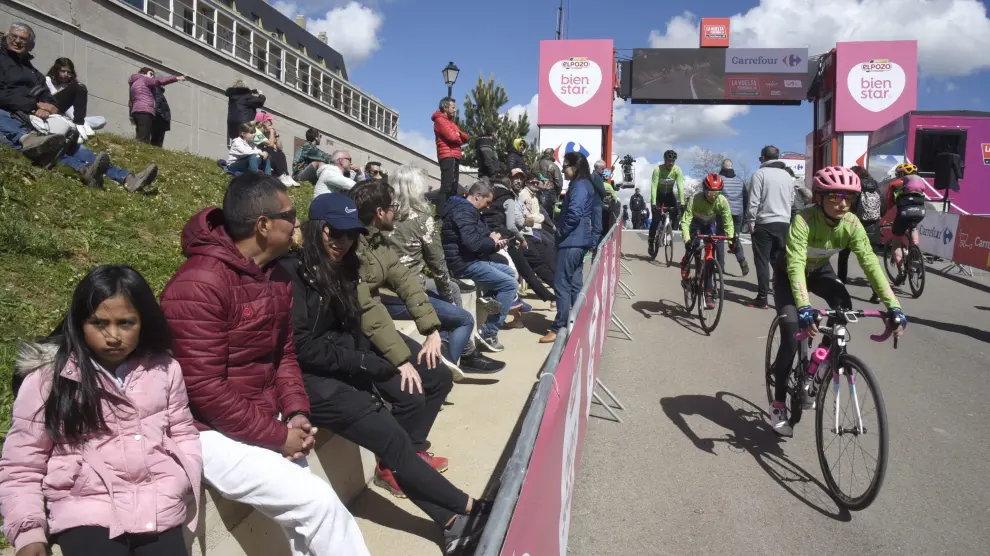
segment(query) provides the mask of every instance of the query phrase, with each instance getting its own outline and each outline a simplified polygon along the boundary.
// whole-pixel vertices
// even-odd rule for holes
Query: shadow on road
[[[973,307],[976,308],[974,309],[985,311],[990,311],[990,307],[977,305]]]
[[[714,397],[705,395],[685,395],[660,399],[660,403],[664,412],[698,449],[716,456],[715,446],[717,442],[727,443],[730,450],[749,453],[772,479],[796,498],[811,508],[832,519],[845,522],[851,519],[850,513],[836,504],[825,486],[807,471],[787,458],[782,447],[783,440],[774,433],[768,423],[768,415],[753,403],[735,394],[719,391]],[[723,438],[700,438],[690,427],[685,419],[686,415],[699,415],[729,431]]]
[[[990,332],[961,324],[940,322],[914,316],[910,318],[910,322],[944,331],[965,335],[985,343],[990,343]]]
[[[956,272],[951,272],[947,270],[937,269],[930,265],[926,265],[926,271],[928,272],[942,277],[954,282],[989,293],[990,293],[990,285],[980,282],[973,278]]]
[[[656,259],[652,259],[646,254],[627,254],[624,256],[628,259],[641,261],[649,263],[655,266],[663,267],[667,267],[665,260],[662,260],[662,254]]]
[[[660,315],[670,319],[686,329],[700,335],[706,335],[697,322],[693,313],[686,312],[681,304],[664,299],[657,301],[636,301],[631,307],[647,319],[651,319],[655,315]]]

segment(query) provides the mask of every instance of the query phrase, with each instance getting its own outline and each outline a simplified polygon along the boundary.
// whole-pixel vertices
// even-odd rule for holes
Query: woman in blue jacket
[[[587,158],[580,153],[570,152],[565,155],[563,162],[564,178],[570,182],[564,198],[557,226],[557,262],[554,286],[557,303],[557,311],[552,330],[539,340],[542,344],[556,341],[557,330],[567,326],[571,306],[577,299],[583,284],[583,262],[586,252],[596,246],[602,232],[600,219],[594,219],[593,215],[602,213],[602,203],[591,182],[591,172]]]

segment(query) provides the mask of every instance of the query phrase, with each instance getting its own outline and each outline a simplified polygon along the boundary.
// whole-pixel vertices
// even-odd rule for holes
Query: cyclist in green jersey
[[[817,203],[800,211],[792,221],[785,251],[776,261],[775,304],[782,319],[780,327],[780,346],[773,365],[776,385],[775,400],[770,408],[771,424],[775,432],[783,436],[793,436],[793,430],[788,420],[786,403],[788,373],[799,345],[795,335],[801,330],[807,330],[811,338],[817,334],[821,314],[811,306],[810,292],[822,297],[831,309],[853,309],[849,293],[838,279],[829,261],[830,257],[844,249],[850,249],[856,256],[870,284],[887,308],[887,326],[894,329],[895,337],[901,337],[908,323],[872,249],[865,229],[857,216],[849,211],[861,188],[860,178],[849,169],[836,166],[824,168],[815,173],[813,193]]]
[[[679,206],[684,205],[683,171],[675,163],[677,159],[677,152],[668,149],[664,154],[664,164],[658,166],[654,171],[652,176],[651,203],[651,209],[652,219],[649,231],[649,242],[653,241],[662,220],[661,205],[671,210],[671,221],[672,227],[678,220]]]
[[[703,181],[703,190],[688,200],[680,225],[686,249],[685,254],[681,261],[682,280],[687,280],[690,272],[689,264],[693,253],[702,246],[697,234],[714,235],[716,228],[716,217],[720,217],[725,231],[725,236],[735,237],[734,225],[728,200],[722,195],[724,181],[719,174],[709,173]],[[712,282],[710,274],[705,287],[704,297],[706,305],[710,310],[716,308],[712,293]],[[724,241],[719,241],[716,246],[718,253],[718,260],[724,260]],[[730,251],[735,252],[735,240],[731,240]]]

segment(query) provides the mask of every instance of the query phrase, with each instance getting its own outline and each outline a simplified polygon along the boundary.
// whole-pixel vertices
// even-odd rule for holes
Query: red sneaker
[[[402,491],[395,480],[391,470],[382,467],[380,462],[376,468],[376,472],[374,480],[374,484],[388,491],[393,496],[402,499],[408,498]]]
[[[444,473],[449,468],[449,462],[448,458],[435,456],[433,453],[425,451],[420,451],[416,453],[434,469],[440,473]]]

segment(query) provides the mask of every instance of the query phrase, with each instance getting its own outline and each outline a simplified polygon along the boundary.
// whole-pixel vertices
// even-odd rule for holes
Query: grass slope
[[[87,144],[93,151],[107,151],[115,165],[138,172],[153,161],[160,166],[155,195],[130,194],[108,178],[103,190],[84,188],[69,167],[60,166],[53,172],[34,167],[15,150],[0,146],[0,182],[5,190],[0,201],[0,431],[7,431],[11,404],[10,380],[18,339],[36,339],[50,333],[68,306],[73,289],[87,271],[103,263],[127,263],[139,270],[158,293],[183,260],[179,236],[186,221],[204,207],[221,203],[229,177],[212,160],[185,153],[160,149],[111,135],[99,135]],[[312,186],[289,190],[301,215],[305,215],[312,195]]]

